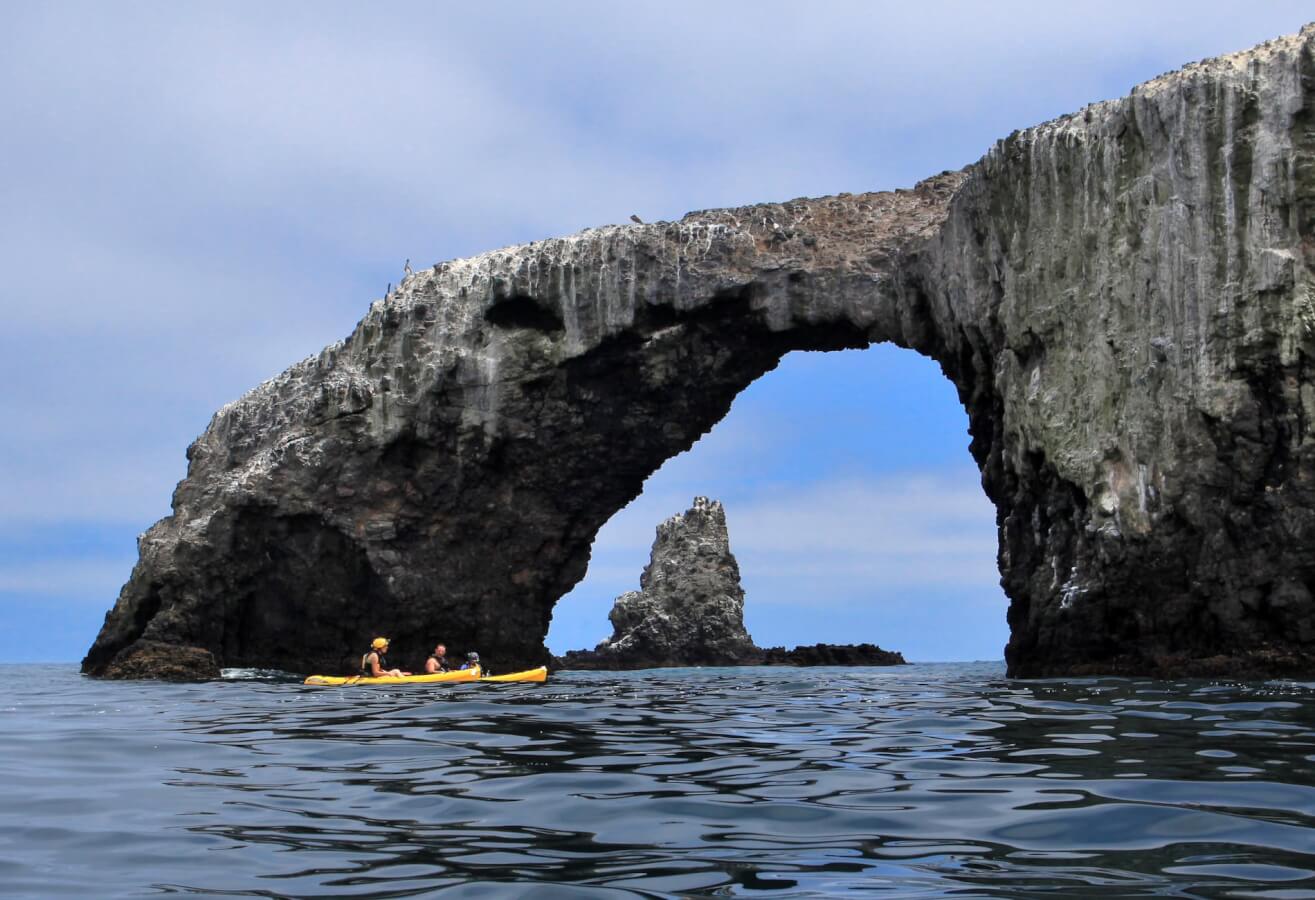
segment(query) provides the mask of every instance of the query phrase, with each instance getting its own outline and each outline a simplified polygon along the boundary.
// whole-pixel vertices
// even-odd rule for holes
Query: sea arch
[[[679,222],[602,228],[434,266],[373,305],[352,335],[225,406],[189,450],[189,474],[174,494],[173,513],[141,537],[139,561],[83,665],[91,674],[202,676],[222,665],[273,664],[298,671],[344,666],[372,633],[389,633],[415,653],[435,634],[514,664],[540,661],[552,604],[584,575],[593,535],[665,459],[686,449],[725,414],[736,394],[792,350],[857,348],[886,340],[936,360],[968,412],[972,455],[997,514],[1001,578],[1009,603],[1011,673],[1133,672],[1262,674],[1315,671],[1315,366],[1315,100],[1315,26],[1300,34],[1159,78],[1130,95],[1010,136],[973,166],[894,193],[857,194],[690,214]]]

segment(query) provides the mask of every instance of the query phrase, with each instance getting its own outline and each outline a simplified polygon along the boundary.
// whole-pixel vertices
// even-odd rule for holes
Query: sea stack
[[[618,670],[663,667],[751,665],[829,666],[885,666],[906,664],[902,655],[868,643],[853,645],[818,644],[790,649],[756,647],[743,623],[744,597],[738,564],[730,548],[729,534],[723,504],[705,497],[696,497],[690,509],[659,524],[649,563],[640,576],[641,589],[618,596],[609,615],[614,634],[593,650],[569,651],[555,663],[563,669]]]
[[[618,596],[609,618],[615,631],[593,651],[569,653],[563,662],[566,667],[621,669],[703,665],[707,666],[757,664],[762,652],[754,644],[743,623],[744,598],[738,565],[731,550],[724,508],[720,502],[697,496],[688,510],[666,520],[658,526],[651,557],[640,578],[641,589]]]

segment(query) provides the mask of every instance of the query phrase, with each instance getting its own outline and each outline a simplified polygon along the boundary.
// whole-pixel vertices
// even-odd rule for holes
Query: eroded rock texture
[[[561,664],[569,668],[646,668],[666,666],[755,664],[761,661],[762,651],[755,646],[743,623],[744,598],[738,565],[731,550],[723,504],[705,497],[696,497],[690,509],[659,524],[650,559],[640,578],[641,591],[631,591],[618,597],[609,615],[614,634],[592,651],[567,653]]]
[[[725,414],[734,395],[793,349],[843,349],[888,340],[938,359],[969,411],[973,453],[999,514],[1001,572],[1010,603],[1009,667],[1017,674],[1105,671],[1273,673],[1315,670],[1315,379],[1307,365],[1315,351],[1315,27],[1296,35],[1162,77],[1116,100],[1005,138],[976,165],[892,194],[859,194],[692,214],[678,223],[601,228],[438,266],[409,277],[396,293],[376,303],[351,336],[226,406],[189,450],[189,473],[174,495],[174,512],[141,538],[140,559],[83,667],[107,675],[147,674],[160,646],[180,648],[173,662],[202,677],[219,665],[274,665],[299,671],[345,669],[373,633],[390,634],[400,655],[438,639],[477,649],[504,668],[540,661],[552,604],[585,573],[592,536],[664,460],[686,448]]]
[[[1315,25],[1299,35],[1193,66],[1135,88],[1131,95],[1008,137],[971,170],[917,280],[937,322],[934,353],[959,386],[972,421],[973,451],[1000,519],[1000,568],[1011,603],[1008,659],[1013,673],[1130,672],[1264,674],[1315,670],[1315,371]]]

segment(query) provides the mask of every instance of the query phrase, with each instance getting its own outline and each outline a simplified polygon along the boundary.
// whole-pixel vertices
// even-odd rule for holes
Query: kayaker
[[[460,668],[461,670],[465,670],[479,667],[479,654],[473,651],[466,654],[466,661]]]
[[[445,673],[451,671],[450,666],[446,658],[446,646],[440,643],[435,647],[434,651],[428,658],[425,664],[425,672],[429,674]]]
[[[399,677],[411,674],[397,669],[385,669],[386,662],[385,655],[389,646],[389,640],[384,637],[377,637],[372,641],[370,651],[363,655],[361,663],[361,673],[363,677],[372,677],[376,678],[388,676]]]

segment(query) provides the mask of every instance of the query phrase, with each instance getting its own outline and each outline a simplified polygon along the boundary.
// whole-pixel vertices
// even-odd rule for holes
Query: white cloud
[[[20,529],[25,525],[72,523],[80,525],[99,523],[121,523],[131,534],[145,530],[150,524],[169,513],[172,491],[187,469],[182,447],[159,446],[145,459],[135,448],[108,447],[89,438],[89,444],[59,448],[56,461],[38,456],[16,459],[6,475],[4,505],[0,509],[0,529]]]
[[[28,597],[85,597],[97,606],[108,607],[132,571],[133,559],[114,560],[43,560],[20,563],[0,564],[0,594],[16,594]]]

